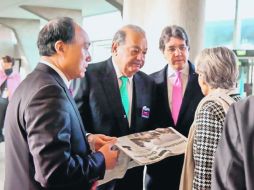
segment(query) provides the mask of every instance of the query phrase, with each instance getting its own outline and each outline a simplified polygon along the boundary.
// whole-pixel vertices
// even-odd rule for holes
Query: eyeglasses
[[[167,49],[168,52],[172,54],[175,53],[176,50],[179,50],[181,53],[186,51],[186,50],[188,46],[183,45],[181,46],[177,46],[179,47],[173,46],[169,46]]]

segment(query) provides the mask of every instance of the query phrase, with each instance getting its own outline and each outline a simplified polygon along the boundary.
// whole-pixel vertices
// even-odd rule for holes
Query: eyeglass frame
[[[175,46],[170,46],[166,48],[166,52],[167,51],[171,54],[175,53],[176,50],[178,50],[182,53],[186,51],[186,50],[190,48],[186,45],[182,45],[177,47]]]

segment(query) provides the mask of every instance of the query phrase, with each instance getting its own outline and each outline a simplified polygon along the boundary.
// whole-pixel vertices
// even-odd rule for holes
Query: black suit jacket
[[[82,79],[79,91],[75,98],[77,104],[84,121],[89,127],[87,128],[88,132],[105,134],[106,135],[119,137],[133,133],[150,130],[154,128],[155,100],[155,84],[151,79],[151,78],[142,72],[137,72],[133,77],[133,95],[132,106],[131,125],[129,126],[121,101],[119,89],[118,81],[111,58],[103,62],[89,65],[86,74],[85,78]],[[142,189],[142,171],[143,167],[140,167],[129,170],[123,179],[117,180],[116,189],[133,189],[137,190]],[[142,110],[146,108],[150,109],[150,113],[148,118],[142,116]],[[131,176],[127,174],[132,173]]]
[[[34,71],[20,84],[11,100],[7,109],[5,124],[6,132],[6,162],[5,185],[5,190],[21,189],[24,190],[40,190],[44,189],[57,190],[67,190],[71,189],[80,190],[89,190],[93,181],[103,177],[105,170],[105,163],[103,155],[100,152],[92,154],[85,137],[86,133],[78,110],[74,101],[60,76],[51,68],[44,64],[38,64]]]
[[[171,126],[181,133],[187,137],[189,130],[194,118],[195,111],[199,102],[203,97],[200,87],[198,83],[198,76],[195,72],[194,67],[189,61],[189,77],[187,85],[184,94],[180,111],[176,125],[174,123],[168,101],[167,74],[168,65],[165,66],[164,69],[150,75],[154,80],[157,86],[157,98],[158,108],[157,112],[158,116],[158,127],[167,127]],[[158,163],[148,166],[147,172],[149,176],[147,180],[147,189],[150,190],[162,189],[167,186],[168,186],[170,190],[179,190],[180,177],[182,168],[183,160],[183,155],[168,158]],[[168,174],[162,176],[161,173]]]

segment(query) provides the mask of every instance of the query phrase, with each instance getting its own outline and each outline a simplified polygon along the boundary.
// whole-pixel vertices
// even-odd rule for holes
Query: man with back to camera
[[[42,28],[39,34],[37,44],[41,57],[40,61],[32,73],[28,75],[16,90],[8,106],[5,123],[6,131],[6,139],[5,150],[6,154],[5,175],[5,190],[12,190],[16,189],[29,190],[68,190],[72,189],[79,190],[90,190],[95,181],[104,177],[105,169],[111,169],[115,166],[118,152],[110,150],[116,138],[95,136],[97,151],[92,154],[86,138],[86,132],[82,121],[75,103],[68,89],[69,84],[72,79],[84,76],[87,66],[87,60],[91,58],[88,50],[90,43],[87,33],[70,18],[65,17],[52,20]]]
[[[250,190],[254,189],[254,183],[253,179],[254,169],[254,153],[253,155],[254,141],[253,135],[254,133],[254,119],[253,115],[254,105],[254,96],[249,96],[240,101],[233,104],[229,109],[227,113],[221,137],[215,155],[212,173],[212,181],[211,188],[212,190],[223,189],[238,190],[242,189],[246,190]]]
[[[150,130],[154,127],[155,84],[147,75],[140,71],[144,64],[147,47],[147,42],[145,32],[139,27],[135,25],[126,25],[117,31],[113,39],[111,50],[112,56],[107,60],[100,63],[91,64],[88,68],[85,78],[81,81],[81,85],[78,93],[75,99],[82,117],[87,123],[89,127],[88,132],[95,133],[101,133],[106,135],[119,137],[133,133]],[[128,170],[124,177],[121,179],[114,180],[98,187],[101,190],[128,190],[132,189],[139,190],[143,190],[143,167],[137,167]]]
[[[168,64],[161,70],[150,75],[155,81],[157,88],[158,109],[156,113],[158,116],[157,122],[159,127],[172,127],[187,137],[189,130],[194,118],[195,111],[199,102],[203,97],[198,81],[198,76],[195,72],[193,64],[188,60],[189,56],[189,49],[190,49],[188,36],[184,29],[180,26],[172,25],[173,26],[168,26],[163,29],[159,42],[159,47]],[[184,155],[180,155],[167,158],[157,163],[147,166],[146,186],[147,190],[164,189],[167,187],[171,190],[179,190],[180,179]],[[163,173],[168,175],[160,175]]]

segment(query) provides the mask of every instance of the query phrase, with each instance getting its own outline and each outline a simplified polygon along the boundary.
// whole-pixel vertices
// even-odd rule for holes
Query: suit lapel
[[[186,89],[184,95],[180,111],[178,120],[181,120],[181,116],[183,116],[187,108],[190,101],[192,101],[191,99],[193,98],[195,91],[193,83],[194,83],[197,81],[195,80],[197,76],[196,75],[194,68],[190,62],[188,62],[189,66],[189,77]]]
[[[101,71],[100,75],[102,86],[104,90],[105,94],[105,98],[106,97],[108,102],[110,102],[111,107],[107,109],[112,109],[112,111],[115,116],[116,117],[119,124],[119,128],[121,132],[121,134],[126,134],[126,130],[127,132],[129,129],[128,122],[127,118],[124,118],[125,113],[122,105],[121,100],[119,89],[117,76],[115,70],[113,66],[112,59],[108,59],[105,65],[105,68],[102,68]]]
[[[167,113],[171,118],[173,121],[172,115],[169,104],[168,97],[168,87],[167,72],[168,66],[167,64],[163,70],[163,74],[161,76],[162,78],[160,79],[164,82],[162,84],[163,94],[164,102],[166,103],[165,107],[166,105],[166,111]]]
[[[51,74],[62,88],[63,88],[75,112],[81,126],[81,128],[82,132],[85,138],[86,134],[86,131],[85,131],[83,123],[78,110],[74,101],[69,92],[69,91],[66,86],[64,82],[60,76],[59,76],[57,72],[48,66],[44,64],[40,63],[39,63],[37,67],[37,69],[46,71],[47,72]]]
[[[135,130],[136,124],[136,115],[138,114],[137,111],[138,111],[137,108],[139,108],[143,105],[143,101],[142,94],[144,94],[143,89],[144,85],[141,82],[143,81],[139,80],[139,77],[136,73],[133,77],[133,93],[132,104],[131,117],[131,121],[130,128],[133,130]]]
[[[168,84],[167,73],[168,65],[166,65],[163,70],[159,71],[161,72],[159,75],[158,81],[159,87],[161,90],[163,98],[163,102],[165,102],[165,104],[161,106],[165,106],[164,107],[163,111],[164,110],[166,111],[166,115],[168,115],[170,122],[170,123],[174,124],[171,111],[170,108],[169,102],[168,99]],[[161,100],[156,100],[159,101]],[[158,109],[160,109],[159,107]]]

